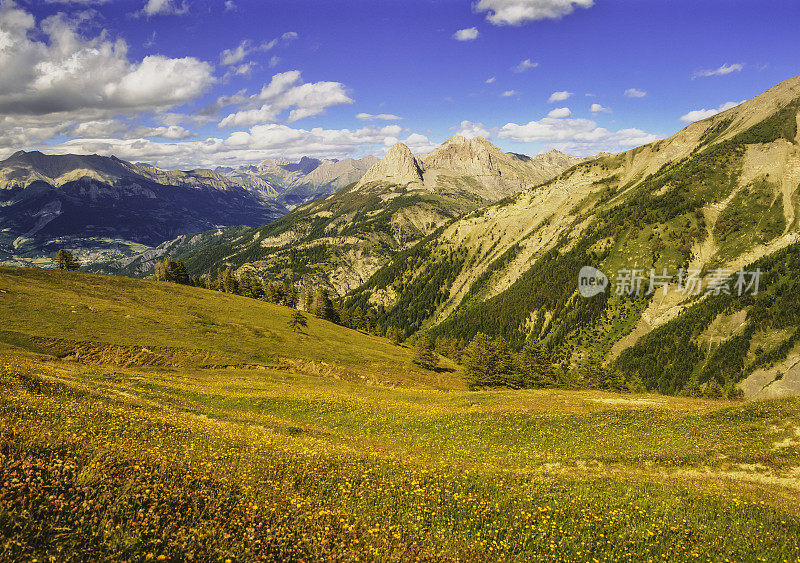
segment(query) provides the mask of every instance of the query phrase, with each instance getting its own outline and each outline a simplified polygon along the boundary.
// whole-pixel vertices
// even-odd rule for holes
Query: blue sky
[[[183,167],[245,164],[276,156],[379,156],[396,140],[407,142],[415,152],[424,152],[455,134],[483,135],[505,150],[533,154],[554,148],[581,155],[605,151],[617,152],[673,133],[691,121],[751,97],[800,72],[797,26],[800,22],[800,3],[788,1],[479,0],[334,1],[176,0],[0,0],[0,158],[20,149],[108,154],[167,167]]]

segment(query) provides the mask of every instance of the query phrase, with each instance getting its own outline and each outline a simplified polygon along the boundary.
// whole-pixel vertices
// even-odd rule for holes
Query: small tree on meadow
[[[289,325],[291,329],[295,332],[302,332],[302,328],[303,329],[307,327],[307,319],[299,310],[294,310],[291,315],[289,321]]]
[[[57,270],[69,270],[67,271],[77,270],[81,265],[74,257],[71,251],[63,249],[59,250],[54,259]]]
[[[434,341],[426,334],[424,334],[415,341],[415,355],[413,361],[415,363],[424,369],[431,370],[435,370],[438,365],[439,360],[435,350]]]

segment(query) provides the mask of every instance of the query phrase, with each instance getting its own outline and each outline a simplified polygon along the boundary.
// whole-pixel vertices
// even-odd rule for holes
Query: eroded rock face
[[[358,183],[356,189],[373,182],[380,182],[399,185],[422,184],[423,178],[423,170],[421,164],[414,156],[408,146],[399,142],[393,145],[381,161],[371,167]]]
[[[456,135],[431,152],[415,158],[406,145],[399,143],[393,146],[381,162],[372,167],[359,182],[358,188],[373,183],[379,183],[417,188],[423,187],[432,192],[451,192],[458,190],[472,194],[488,201],[495,201],[524,189],[546,182],[573,165],[585,160],[554,151],[533,157],[503,151],[483,137],[468,138]]]

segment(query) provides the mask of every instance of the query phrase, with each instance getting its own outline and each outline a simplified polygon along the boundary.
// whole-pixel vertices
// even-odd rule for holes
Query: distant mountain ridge
[[[258,164],[232,168],[228,167],[216,169],[221,175],[238,184],[265,197],[270,198],[290,209],[308,202],[328,195],[360,179],[367,170],[379,160],[370,155],[359,159],[317,159],[304,156],[297,162],[283,158],[265,159]]]
[[[109,270],[134,275],[144,275],[151,271],[157,261],[165,256],[180,257],[197,275],[228,264],[274,279],[303,279],[308,284],[327,287],[341,296],[361,285],[394,254],[412,245],[458,217],[514,193],[523,187],[536,185],[553,177],[585,159],[573,157],[555,151],[534,157],[505,153],[483,138],[468,139],[455,136],[430,153],[416,157],[404,143],[395,143],[380,162],[376,162],[356,181],[331,195],[301,206],[272,224],[252,229],[222,229],[166,242],[154,251],[109,265]],[[275,171],[284,169],[285,163],[266,162],[259,166]],[[308,175],[322,171],[326,164],[321,164]],[[327,164],[333,170],[339,162]]]
[[[0,262],[18,265],[48,265],[50,256],[62,247],[71,247],[85,263],[103,261],[139,253],[145,249],[184,233],[203,231],[222,225],[258,225],[267,223],[286,213],[287,209],[278,202],[250,191],[230,179],[210,170],[171,171],[97,155],[49,155],[36,151],[18,151],[0,163]]]
[[[154,246],[180,235],[233,225],[256,226],[269,223],[298,205],[326,195],[359,179],[378,158],[326,160],[303,157],[297,162],[286,159],[267,159],[256,165],[182,171],[161,169],[145,163],[130,163],[112,156],[64,154],[53,155],[35,151],[18,151],[0,163],[0,262],[15,265],[49,265],[49,255],[64,245],[71,246],[85,263],[105,262],[139,254]]]

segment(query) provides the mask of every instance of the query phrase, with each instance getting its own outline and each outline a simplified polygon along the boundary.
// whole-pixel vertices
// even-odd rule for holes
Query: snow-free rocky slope
[[[170,241],[138,258],[122,260],[110,266],[109,270],[135,275],[144,275],[151,272],[156,262],[167,255],[180,258],[196,273],[209,272],[227,264],[269,279],[295,279],[314,286],[326,286],[340,296],[360,286],[397,252],[412,245],[454,219],[487,204],[549,179],[582,160],[555,151],[534,157],[505,153],[483,138],[468,139],[456,136],[428,154],[416,158],[405,144],[397,143],[357,181],[329,196],[300,207],[270,225],[254,229],[224,229]]]
[[[529,338],[547,347],[564,366],[579,366],[591,354],[601,355],[629,378],[640,377],[648,387],[669,393],[693,392],[715,380],[721,385],[741,385],[748,396],[763,397],[800,392],[800,248],[798,226],[800,171],[800,77],[795,77],[732,109],[690,125],[669,138],[615,155],[606,155],[578,164],[547,183],[523,190],[502,202],[482,208],[447,225],[431,238],[396,256],[350,297],[349,304],[376,308],[381,324],[398,326],[410,333],[424,328],[441,335],[469,339],[480,331],[508,339],[516,347]],[[677,284],[677,269],[762,269],[761,290],[757,296],[719,295],[689,297],[674,290],[640,297],[617,296],[612,290],[587,300],[577,295],[577,270],[590,263],[612,277],[622,268],[663,271],[666,267]],[[435,151],[422,162],[429,167]]]

